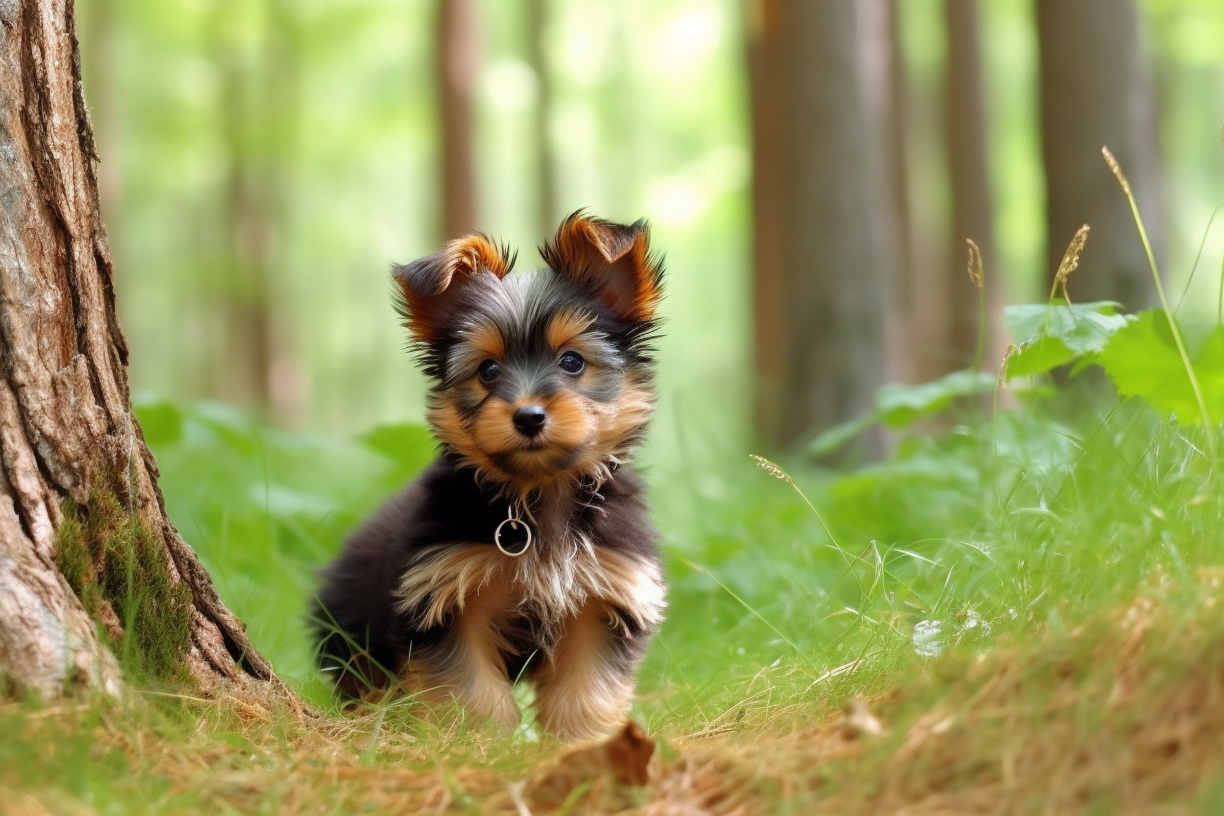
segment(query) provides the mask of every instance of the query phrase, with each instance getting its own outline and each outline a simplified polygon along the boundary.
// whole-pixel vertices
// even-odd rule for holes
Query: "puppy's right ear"
[[[441,252],[405,265],[392,265],[392,276],[398,288],[396,308],[413,338],[422,343],[434,342],[444,333],[459,303],[462,290],[480,275],[488,272],[500,280],[511,270],[514,260],[507,247],[494,244],[487,236],[475,234],[448,242]]]

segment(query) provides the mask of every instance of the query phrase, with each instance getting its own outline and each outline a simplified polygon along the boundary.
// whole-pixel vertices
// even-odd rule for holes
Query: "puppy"
[[[537,723],[564,738],[595,738],[609,734],[622,722],[632,701],[637,669],[664,616],[665,588],[642,482],[627,463],[653,412],[652,346],[663,271],[644,222],[618,225],[579,212],[568,217],[541,250],[547,269],[512,276],[509,252],[478,234],[451,242],[438,254],[393,269],[398,303],[415,355],[431,382],[427,419],[441,446],[437,460],[348,539],[341,556],[323,572],[314,615],[322,665],[345,696],[367,697],[391,685],[429,704],[456,700],[470,712],[512,729],[522,718],[511,689],[520,678],[534,682]]]

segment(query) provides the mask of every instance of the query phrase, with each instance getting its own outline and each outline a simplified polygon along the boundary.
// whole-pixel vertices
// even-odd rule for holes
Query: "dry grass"
[[[776,710],[766,720],[749,714],[734,730],[677,738],[656,753],[653,742],[632,731],[603,747],[567,748],[558,744],[517,744],[456,724],[444,731],[402,718],[393,710],[353,717],[302,717],[273,699],[156,700],[179,716],[165,722],[132,714],[155,704],[154,697],[127,702],[126,708],[0,712],[21,717],[18,739],[37,747],[44,767],[75,760],[59,748],[88,727],[91,758],[122,757],[113,795],[147,804],[127,812],[279,813],[507,813],[755,814],[760,813],[964,814],[1197,812],[1217,784],[1224,761],[1224,624],[1217,601],[1220,574],[1205,571],[1196,604],[1166,604],[1169,591],[1158,586],[1127,607],[1063,632],[1049,630],[994,647],[987,653],[954,655],[926,663],[868,706],[853,702],[841,716],[826,715],[828,700]],[[102,812],[50,776],[40,784],[13,768],[0,768],[0,814],[90,814]]]
[[[739,737],[718,745],[698,744],[684,748],[682,762],[666,770],[655,786],[662,792],[673,774],[688,774],[717,757],[756,780],[750,806],[709,812],[774,812],[777,800],[789,801],[797,813],[964,814],[1196,812],[1201,799],[1219,780],[1224,763],[1224,671],[1221,666],[1222,622],[1213,595],[1204,602],[1205,619],[1189,623],[1164,608],[1158,594],[1143,597],[1124,611],[1061,634],[1048,632],[1032,641],[994,648],[990,654],[935,662],[926,677],[899,686],[874,706],[889,732],[875,738],[852,722],[863,713],[851,708],[846,721],[796,727],[786,735]]]

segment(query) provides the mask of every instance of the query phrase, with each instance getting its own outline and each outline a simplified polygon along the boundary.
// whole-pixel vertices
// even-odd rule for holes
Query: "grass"
[[[564,747],[537,735],[529,723],[508,740],[458,715],[435,724],[415,720],[401,702],[359,715],[341,713],[316,675],[302,617],[315,569],[335,552],[344,532],[429,458],[431,443],[420,429],[388,426],[351,441],[273,432],[223,408],[144,400],[138,413],[159,461],[171,515],[208,566],[226,603],[249,625],[252,640],[316,710],[303,718],[274,700],[197,699],[171,684],[138,689],[125,701],[5,705],[1,715],[0,786],[0,813],[197,813],[529,812],[603,812],[632,807],[705,807],[710,812],[830,813],[1121,812],[1209,812],[1224,799],[1224,673],[1221,666],[1224,488],[1201,426],[1178,424],[1135,398],[1120,400],[1067,390],[1046,399],[1019,395],[1017,406],[987,419],[969,413],[942,435],[904,437],[889,460],[848,473],[761,466],[743,453],[708,444],[684,462],[646,462],[669,563],[670,615],[643,668],[635,718],[661,743],[650,786],[630,792],[594,777],[558,782]],[[843,705],[860,699],[884,727],[878,736],[842,716]]]

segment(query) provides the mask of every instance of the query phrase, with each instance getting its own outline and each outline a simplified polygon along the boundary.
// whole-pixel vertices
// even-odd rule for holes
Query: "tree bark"
[[[476,33],[476,10],[473,0],[437,0],[436,8],[438,30],[436,71],[441,145],[440,199],[442,203],[442,230],[444,240],[459,238],[477,229],[477,200],[474,149],[473,93],[479,64],[479,45]]]
[[[178,667],[157,666],[209,689],[224,681],[277,683],[269,665],[249,644],[241,623],[221,603],[205,570],[166,516],[156,464],[131,413],[126,367],[128,351],[117,321],[110,252],[99,212],[95,146],[80,83],[80,64],[71,0],[0,1],[0,433],[0,685],[53,697],[81,687],[117,692],[121,683],[118,662],[107,644],[121,644],[136,654],[154,642],[168,643]],[[158,574],[165,580],[127,585],[127,595],[113,591],[116,563],[136,567],[136,582]],[[179,642],[148,624],[157,622],[183,634]]]
[[[775,442],[786,443],[870,411],[884,374],[884,286],[894,247],[886,180],[880,165],[881,137],[871,126],[864,99],[856,3],[851,0],[787,0],[778,4],[781,110],[785,115],[781,165],[786,181],[779,211],[783,227],[780,290],[785,342]],[[879,454],[881,441],[877,433],[871,432],[863,439],[867,456]]]
[[[1132,309],[1144,307],[1154,296],[1154,285],[1127,201],[1101,156],[1101,146],[1109,146],[1129,177],[1159,260],[1163,243],[1163,219],[1161,210],[1153,99],[1139,40],[1138,8],[1133,0],[1038,0],[1036,8],[1040,53],[1042,141],[1047,191],[1047,225],[1046,278],[1051,281],[1069,241],[1081,224],[1088,223],[1093,230],[1080,266],[1069,282],[1070,294],[1079,301],[1113,299]]]

